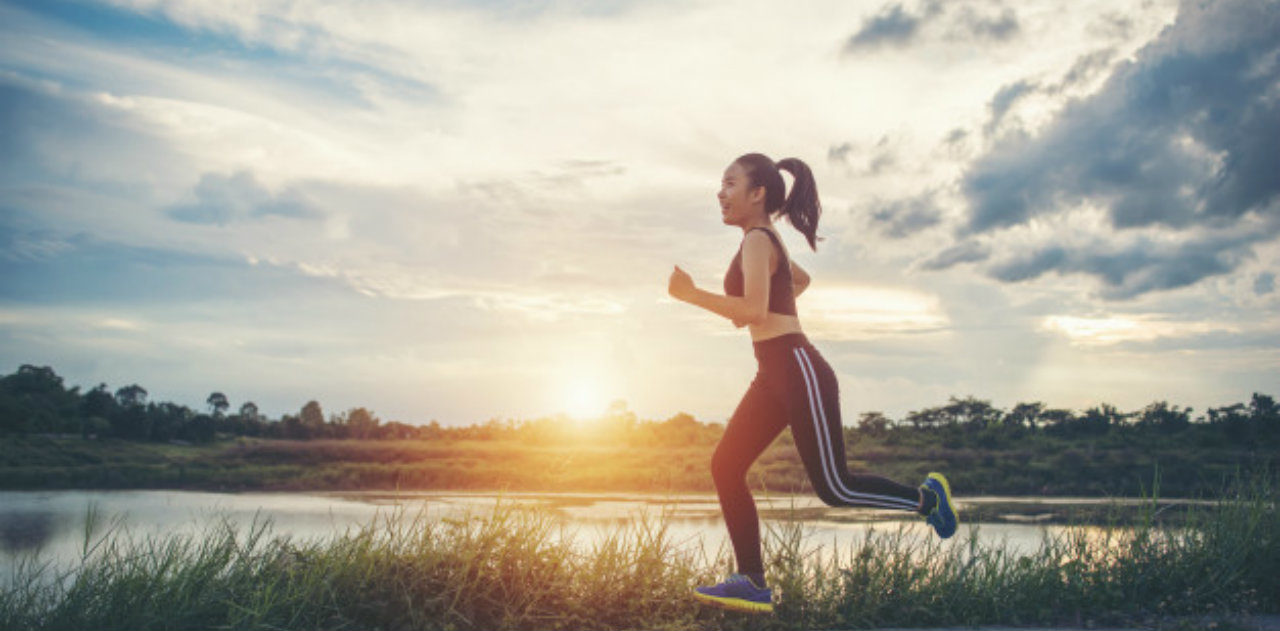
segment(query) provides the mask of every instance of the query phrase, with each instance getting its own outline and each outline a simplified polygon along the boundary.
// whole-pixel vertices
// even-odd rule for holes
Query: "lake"
[[[222,518],[245,532],[255,520],[270,520],[272,533],[298,540],[329,538],[370,523],[377,518],[398,515],[408,520],[423,510],[430,519],[456,518],[491,511],[497,502],[549,511],[562,521],[575,544],[589,549],[592,543],[645,515],[655,517],[667,510],[671,540],[679,546],[703,546],[711,554],[729,546],[715,494],[666,495],[582,493],[373,492],[275,493],[224,493],[144,490],[138,491],[0,491],[0,584],[10,585],[14,568],[23,559],[49,560],[59,567],[72,567],[81,558],[87,514],[97,512],[98,522],[134,537],[173,534],[199,534]],[[962,499],[961,518],[970,512],[989,521],[963,524],[952,541],[964,543],[973,532],[983,544],[1004,545],[1017,555],[1036,551],[1044,539],[1067,528],[1061,522],[1066,512],[1088,506],[1141,503],[1137,500],[1038,498],[979,498]],[[894,532],[901,527],[909,538],[933,537],[932,531],[919,519],[903,512],[828,507],[812,496],[756,496],[765,532],[788,515],[798,517],[806,527],[808,545],[835,552],[864,537],[871,530]]]

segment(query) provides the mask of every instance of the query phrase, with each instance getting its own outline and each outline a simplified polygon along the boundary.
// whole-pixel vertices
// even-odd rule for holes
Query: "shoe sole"
[[[728,610],[749,613],[773,613],[773,607],[771,603],[760,603],[737,598],[721,597],[711,596],[695,591],[693,593],[695,598],[701,602],[712,606]]]
[[[960,522],[959,515],[952,500],[952,495],[947,478],[940,473],[932,472],[927,475],[927,479],[932,479],[938,481],[943,488],[945,496],[945,502],[947,507],[955,521],[955,526],[957,530]],[[953,530],[951,534],[953,535],[955,531]]]

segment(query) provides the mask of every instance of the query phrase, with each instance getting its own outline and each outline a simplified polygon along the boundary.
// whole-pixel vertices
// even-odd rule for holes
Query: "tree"
[[[1032,403],[1017,403],[1004,417],[1002,423],[1004,426],[1012,428],[1019,427],[1025,427],[1032,430],[1036,429],[1043,413],[1046,408],[1046,404],[1039,402]]]
[[[878,411],[863,412],[859,418],[857,426],[859,430],[869,436],[881,436],[886,433],[890,424],[889,419],[882,413]]]
[[[0,379],[0,392],[6,395],[6,401],[0,410],[5,417],[0,424],[10,431],[67,432],[80,430],[79,415],[80,398],[78,388],[64,389],[62,378],[55,373],[52,368],[23,364],[16,373]]]
[[[322,437],[325,423],[325,418],[320,405],[317,401],[311,400],[304,405],[300,412],[300,421],[305,438],[318,437]]]
[[[212,392],[206,400],[214,417],[221,417],[225,411],[229,408],[229,403],[226,396],[220,392]]]
[[[82,397],[81,406],[81,414],[87,417],[99,417],[105,419],[110,417],[117,404],[115,399],[109,391],[107,384],[101,383]]]
[[[1140,427],[1154,428],[1167,433],[1171,433],[1183,430],[1190,425],[1190,415],[1192,408],[1179,409],[1177,405],[1170,405],[1165,401],[1158,401],[1150,404],[1138,413],[1138,423]]]
[[[373,414],[363,407],[359,407],[353,409],[348,412],[346,421],[351,437],[359,439],[367,439],[375,437],[378,426],[380,422]]]
[[[146,390],[137,384],[133,384],[118,389],[115,394],[118,405],[125,408],[138,407],[145,405],[148,394]]]
[[[1249,406],[1251,423],[1256,429],[1260,436],[1269,439],[1275,439],[1280,438],[1280,409],[1273,397],[1254,392]]]

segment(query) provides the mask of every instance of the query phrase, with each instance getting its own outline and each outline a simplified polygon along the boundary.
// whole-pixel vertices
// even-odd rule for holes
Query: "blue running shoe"
[[[704,603],[721,608],[752,613],[772,613],[773,609],[771,588],[757,588],[747,575],[735,573],[731,575],[723,582],[711,587],[696,587],[694,591],[695,598]]]
[[[926,517],[927,523],[933,527],[940,538],[946,539],[952,536],[956,532],[959,522],[959,518],[952,499],[949,483],[943,475],[935,472],[930,472],[922,486],[936,494],[937,500],[935,507]]]

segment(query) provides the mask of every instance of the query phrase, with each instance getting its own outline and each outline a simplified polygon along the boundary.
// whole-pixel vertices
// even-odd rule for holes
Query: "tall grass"
[[[584,542],[550,512],[516,508],[501,501],[490,511],[457,519],[431,519],[426,513],[385,515],[361,528],[325,541],[299,541],[271,534],[270,523],[257,521],[245,531],[223,520],[199,536],[132,537],[117,527],[86,535],[82,565],[61,575],[48,565],[25,563],[0,598],[0,629],[636,629],[790,629],[989,624],[1146,622],[1168,616],[1276,612],[1280,607],[1280,529],[1276,517],[1277,492],[1272,476],[1256,476],[1241,483],[1214,505],[1198,508],[1178,528],[1162,527],[1154,500],[1138,525],[1124,528],[1077,527],[1045,540],[1039,551],[1022,556],[1001,545],[982,545],[972,532],[949,542],[921,541],[910,525],[872,530],[860,542],[833,551],[814,544],[798,518],[766,525],[765,554],[778,603],[775,615],[762,618],[702,608],[687,595],[692,586],[716,581],[731,567],[729,551],[685,544],[670,534],[671,513],[643,513],[630,524]]]

